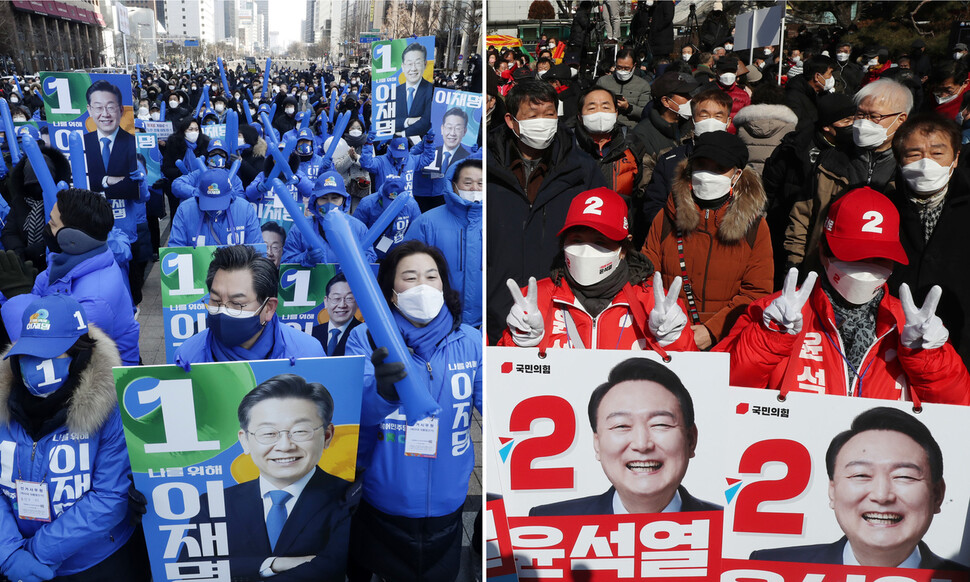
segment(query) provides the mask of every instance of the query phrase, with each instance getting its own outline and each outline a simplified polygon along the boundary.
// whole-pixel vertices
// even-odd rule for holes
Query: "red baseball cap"
[[[621,196],[605,186],[577,194],[571,202],[564,225],[558,233],[560,235],[569,228],[576,226],[587,226],[601,233],[611,240],[620,241],[628,237],[628,206]]]
[[[832,253],[838,260],[850,262],[878,258],[885,258],[904,265],[908,264],[908,259],[899,239],[900,218],[897,209],[885,195],[868,187],[864,187],[850,191],[831,204],[823,227],[826,240]]]

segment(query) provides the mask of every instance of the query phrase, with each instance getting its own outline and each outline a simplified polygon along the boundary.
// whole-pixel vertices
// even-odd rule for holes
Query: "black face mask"
[[[835,129],[836,133],[835,140],[835,145],[841,147],[850,147],[853,143],[853,128],[852,125]]]
[[[50,224],[49,223],[45,225],[43,232],[43,238],[48,249],[54,253],[62,253],[63,251],[52,231]]]

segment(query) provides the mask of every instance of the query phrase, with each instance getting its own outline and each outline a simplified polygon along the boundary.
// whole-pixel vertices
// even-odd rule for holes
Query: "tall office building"
[[[166,0],[165,12],[166,16],[166,28],[170,37],[182,37],[197,38],[208,43],[216,42],[216,36],[214,0]]]

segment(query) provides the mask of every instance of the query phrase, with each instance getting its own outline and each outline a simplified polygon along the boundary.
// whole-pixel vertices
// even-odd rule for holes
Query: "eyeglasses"
[[[335,304],[340,304],[349,305],[356,302],[352,294],[348,294],[343,296],[327,296],[327,300]]]
[[[118,113],[120,108],[114,104],[109,104],[104,106],[90,106],[91,111],[95,114],[98,115],[106,111],[110,114],[114,114]]]
[[[882,115],[857,111],[853,118],[857,120],[866,119],[878,124],[883,120],[887,118],[900,115],[903,112],[899,112]]]
[[[257,442],[264,445],[273,445],[277,443],[285,432],[291,442],[307,442],[311,440],[316,431],[321,429],[327,425],[322,425],[313,429],[307,425],[300,425],[288,430],[279,431],[270,429],[260,429],[257,433],[246,431],[254,437]]]
[[[224,309],[227,314],[232,317],[237,317],[243,313],[248,305],[253,302],[242,304],[233,301],[226,303],[213,303],[210,297],[210,302],[206,304],[206,309],[209,314],[215,315]],[[268,296],[260,305],[260,306],[255,313],[258,313],[266,303],[268,300]]]

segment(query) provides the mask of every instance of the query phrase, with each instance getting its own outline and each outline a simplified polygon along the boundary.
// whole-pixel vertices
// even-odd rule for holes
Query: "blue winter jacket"
[[[309,245],[305,240],[301,231],[295,227],[290,229],[283,250],[282,263],[298,263],[305,267],[311,267],[317,264],[309,255]],[[345,213],[351,229],[360,244],[365,260],[369,263],[376,262],[377,256],[373,248],[364,249],[362,244],[367,232],[367,227],[358,219],[350,215],[351,196],[344,196],[344,202],[340,209]],[[322,228],[322,217],[316,213],[316,202],[320,192],[314,193],[310,190],[307,203],[313,216],[312,223],[323,240],[325,257],[323,263],[329,264],[338,262],[336,253],[327,241]]]
[[[265,179],[264,173],[260,172],[253,180],[245,190],[245,198],[252,203],[258,203],[263,202],[266,197],[272,198],[272,194],[268,193],[268,185],[264,185]],[[312,189],[314,182],[303,172],[298,169],[296,173],[298,180],[298,184],[286,184],[286,179],[284,175],[280,175],[280,179],[293,194],[295,199],[298,192],[305,198]]]
[[[0,362],[0,449],[5,470],[12,471],[12,477],[0,478],[0,490],[6,502],[0,502],[0,563],[17,549],[23,547],[42,563],[51,567],[59,578],[92,568],[122,547],[132,535],[134,528],[129,522],[128,494],[130,466],[111,368],[121,364],[117,349],[104,333],[91,326],[88,333],[97,341],[86,367],[71,373],[77,384],[65,407],[63,423],[45,434],[43,428],[31,437],[21,423],[19,413],[11,412],[11,400],[27,394],[21,380],[16,356]],[[52,518],[50,522],[20,519],[13,505],[16,493],[15,479],[47,483]]]
[[[392,191],[399,194],[405,192],[405,182],[402,178],[393,175],[388,177],[379,191],[366,197],[359,202],[354,212],[353,216],[358,219],[369,229],[376,223],[386,209],[392,204],[393,200],[389,195]],[[379,260],[384,258],[388,251],[398,245],[405,240],[405,235],[411,225],[421,214],[420,207],[411,197],[397,216],[388,226],[374,244],[374,249]]]
[[[242,198],[233,198],[227,211],[218,213],[204,212],[198,207],[198,198],[192,198],[179,205],[174,218],[168,243],[168,247],[243,244],[258,244],[263,242],[259,222],[254,207]]]
[[[405,236],[405,240],[419,240],[442,251],[449,265],[451,286],[462,296],[462,323],[479,328],[482,323],[483,232],[482,227],[482,203],[466,201],[456,194],[453,187],[453,172],[462,166],[460,161],[448,169],[444,189],[445,205],[437,207],[418,217],[413,223]]]
[[[326,355],[320,342],[311,336],[281,322],[277,318],[276,327],[280,335],[274,343],[270,356],[265,359],[294,359],[299,358],[322,357]],[[211,350],[208,346],[209,339],[210,329],[205,329],[186,340],[176,351],[174,360],[176,364],[183,367],[187,364],[204,363],[216,361]]]
[[[67,294],[83,305],[89,321],[96,325],[116,342],[124,365],[139,365],[139,323],[134,318],[134,309],[126,277],[116,262],[111,250],[106,248],[104,251],[80,263],[56,281],[50,282],[51,260],[47,269],[36,278],[32,293],[15,297],[10,301],[25,301],[19,309],[20,314],[35,298],[56,294]],[[20,319],[7,319],[7,321],[20,321]]]
[[[373,350],[367,334],[367,324],[358,325],[351,331],[346,346],[346,355],[365,355],[364,391],[358,451],[358,467],[365,466],[363,495],[367,502],[386,513],[412,518],[447,515],[459,509],[467,497],[468,481],[474,466],[474,451],[470,431],[473,406],[482,411],[482,366],[483,338],[481,332],[465,325],[452,326],[453,316],[445,306],[430,326],[434,326],[438,318],[448,319],[447,334],[420,342],[407,341],[417,329],[395,311],[395,317],[409,347],[414,350],[412,358],[421,374],[419,381],[428,386],[431,394],[441,407],[436,458],[405,456],[406,417],[400,403],[390,403],[378,395],[370,357]]]
[[[178,178],[172,184],[172,193],[178,198],[182,200],[186,200],[197,197],[199,190],[198,188],[201,177],[202,171],[198,170],[194,170]],[[230,191],[233,197],[242,197],[245,193],[245,189],[240,178],[234,175],[230,183]]]
[[[406,156],[396,161],[389,152],[381,155],[375,155],[373,144],[364,144],[359,161],[361,168],[365,169],[373,175],[375,191],[380,190],[386,178],[390,176],[399,176],[403,175],[408,159]]]

